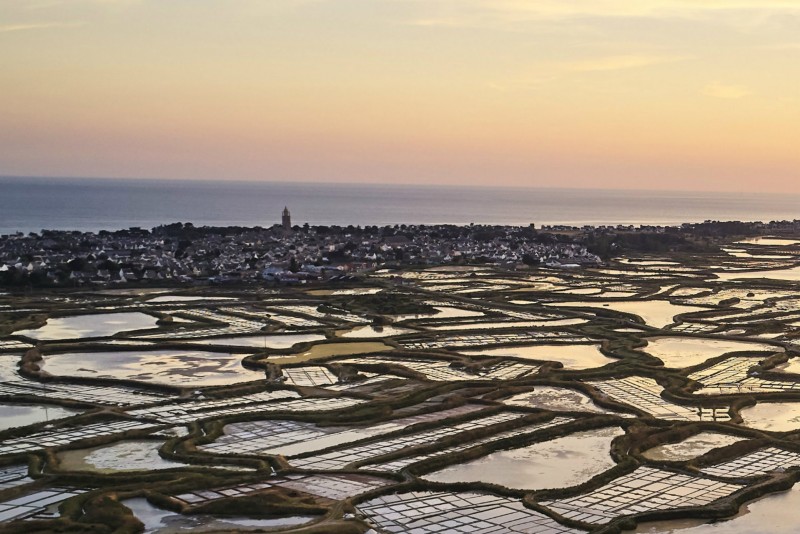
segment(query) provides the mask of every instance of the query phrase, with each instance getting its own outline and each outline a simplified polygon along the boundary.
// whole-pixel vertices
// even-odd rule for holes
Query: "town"
[[[196,227],[189,223],[176,223],[147,230],[139,228],[94,233],[59,231],[0,236],[0,285],[73,286],[84,284],[112,284],[143,281],[164,281],[193,283],[256,282],[297,283],[310,280],[324,279],[379,268],[456,263],[486,263],[509,267],[519,264],[576,265],[599,264],[601,259],[574,240],[558,240],[551,234],[540,234],[533,227],[426,225],[365,226],[292,226],[287,208],[281,224],[267,228],[215,227]]]
[[[533,226],[459,225],[328,226],[292,225],[289,210],[284,210],[281,223],[266,227],[196,227],[190,223],[174,223],[150,229],[135,228],[115,231],[86,232],[43,230],[39,233],[0,235],[0,286],[59,286],[104,285],[137,282],[202,284],[207,283],[274,283],[289,284],[328,279],[376,269],[451,264],[483,264],[512,269],[541,265],[553,267],[597,266],[613,255],[625,251],[643,252],[716,251],[716,240],[736,236],[789,233],[800,230],[800,220],[766,223],[708,222],[675,227],[626,225],[593,227],[545,226],[538,230]]]

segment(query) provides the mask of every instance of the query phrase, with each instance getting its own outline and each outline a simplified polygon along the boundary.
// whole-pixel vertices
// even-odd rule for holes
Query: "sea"
[[[760,193],[531,188],[413,185],[254,182],[220,180],[216,181],[0,177],[0,234],[38,232],[44,229],[90,231],[123,229],[132,227],[149,228],[175,222],[220,226],[269,226],[279,222],[284,206],[290,209],[293,224],[328,225],[457,224],[544,225],[671,225],[709,220],[771,221],[800,219],[800,195]]]

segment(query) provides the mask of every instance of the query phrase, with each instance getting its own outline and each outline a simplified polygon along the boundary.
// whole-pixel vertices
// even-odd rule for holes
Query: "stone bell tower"
[[[283,229],[290,232],[292,227],[291,222],[291,218],[290,213],[287,206],[285,207],[282,213],[282,225]]]

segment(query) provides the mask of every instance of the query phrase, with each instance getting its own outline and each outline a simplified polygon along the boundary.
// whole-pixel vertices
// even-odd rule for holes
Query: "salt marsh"
[[[122,501],[144,525],[144,533],[149,534],[176,534],[184,532],[254,531],[263,532],[288,527],[302,525],[316,519],[312,516],[290,516],[268,519],[260,519],[241,517],[220,517],[202,514],[184,515],[156,507],[143,498],[135,498]]]
[[[100,352],[79,352],[45,355],[43,369],[53,375],[122,379],[187,387],[223,385],[263,378],[263,373],[246,369],[241,365],[242,355],[225,353],[188,350],[151,350],[145,351],[134,350],[130,351]]]
[[[156,317],[139,312],[124,312],[118,313],[79,315],[64,317],[49,318],[44,326],[39,328],[16,331],[15,334],[43,341],[86,338],[111,336],[119,333],[143,329],[155,328],[157,321]]]
[[[786,402],[760,402],[753,406],[743,408],[740,413],[743,420],[743,425],[760,430],[776,432],[785,432],[800,429],[800,403]]]
[[[271,349],[281,349],[290,348],[298,344],[325,340],[325,336],[320,334],[266,334],[264,335],[257,335],[230,337],[219,337],[199,339],[187,339],[182,342],[195,345],[212,345]]]
[[[783,348],[761,343],[718,339],[683,337],[655,337],[647,339],[648,346],[638,349],[662,360],[667,367],[680,368],[698,365],[711,358],[717,357],[729,352],[752,351],[783,352]]]
[[[562,363],[566,369],[574,369],[578,370],[599,367],[618,361],[603,354],[599,349],[599,345],[593,344],[542,344],[540,345],[521,345],[491,349],[460,351],[462,354],[474,356],[510,357],[543,361],[557,361]]]
[[[567,487],[582,483],[610,468],[615,465],[609,454],[611,440],[625,433],[616,426],[603,429],[576,433],[541,443],[537,443],[524,447],[495,452],[481,458],[462,464],[453,465],[429,474],[424,478],[438,482],[463,482],[480,481],[497,484],[514,489],[538,489]]]
[[[733,444],[743,440],[743,438],[736,436],[714,432],[703,432],[676,443],[671,443],[662,445],[646,450],[641,454],[646,458],[659,461],[665,460],[668,461],[687,461],[704,454],[713,449]]]
[[[81,410],[70,409],[54,405],[46,405],[42,404],[38,405],[16,404],[0,404],[0,430],[5,430],[11,428],[25,426],[37,423],[46,422],[75,415],[81,413]]]
[[[349,356],[391,350],[395,348],[380,342],[341,342],[339,343],[329,343],[314,345],[308,350],[302,353],[294,355],[278,356],[270,356],[267,361],[282,364],[300,363],[315,359],[332,357],[337,356]]]
[[[547,303],[546,306],[593,308],[605,308],[615,311],[639,316],[647,325],[658,328],[662,328],[674,322],[674,317],[680,314],[699,312],[705,309],[693,306],[677,305],[665,300],[621,301],[599,301],[578,301]]]
[[[161,457],[158,452],[159,448],[163,445],[163,441],[149,440],[125,440],[111,445],[82,449],[69,450],[58,453],[59,466],[61,470],[74,471],[89,471],[97,473],[110,473],[132,471],[147,471],[185,467],[185,464],[168,460]]]

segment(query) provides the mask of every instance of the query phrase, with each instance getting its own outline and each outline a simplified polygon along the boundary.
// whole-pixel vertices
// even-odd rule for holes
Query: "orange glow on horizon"
[[[290,0],[190,3],[149,0],[94,0],[19,3],[4,0],[0,22],[0,123],[0,174],[416,183],[459,183],[515,186],[800,191],[800,102],[795,93],[800,81],[800,45],[792,21],[800,12],[800,2],[651,0],[635,3],[607,0],[589,6],[577,0],[483,0],[408,2],[381,0]]]

